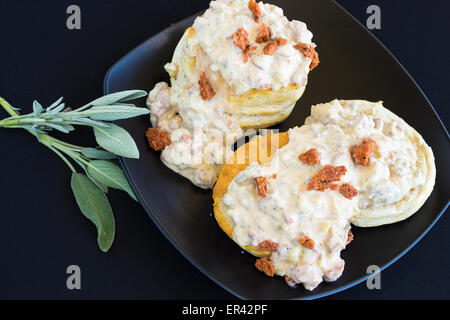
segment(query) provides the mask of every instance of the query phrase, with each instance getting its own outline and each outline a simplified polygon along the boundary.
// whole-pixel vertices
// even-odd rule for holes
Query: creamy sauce
[[[252,89],[262,90],[270,88],[274,91],[293,83],[300,87],[306,85],[311,59],[292,47],[300,42],[312,45],[312,35],[304,23],[295,20],[289,21],[283,14],[282,9],[272,5],[258,2],[262,12],[260,24],[256,23],[252,13],[248,8],[248,0],[219,0],[210,2],[210,7],[203,16],[197,18],[192,27],[195,32],[192,37],[188,37],[180,52],[186,57],[195,58],[195,69],[189,71],[181,70],[176,59],[164,67],[172,75],[171,88],[165,83],[158,83],[150,93],[147,103],[151,112],[151,120],[154,127],[165,130],[170,136],[172,143],[163,150],[160,158],[168,167],[189,179],[195,184],[203,188],[210,188],[214,185],[223,163],[236,140],[245,135],[232,111],[227,99],[231,95],[240,95]],[[273,56],[265,55],[262,50],[267,43],[256,44],[255,40],[263,22],[271,29],[272,38],[279,37],[287,39],[288,43],[277,50]],[[245,28],[249,35],[250,44],[258,48],[245,64],[242,50],[233,43],[232,35],[241,27]],[[210,100],[203,100],[200,95],[198,81],[201,72],[205,72],[209,82],[217,94]]]
[[[203,16],[196,19],[193,27],[196,32],[196,40],[205,53],[206,57],[209,61],[210,68],[220,73],[236,94],[242,94],[252,89],[264,89],[271,88],[275,91],[292,83],[302,86],[306,84],[311,60],[292,47],[300,42],[311,44],[312,33],[308,31],[305,24],[294,20],[290,22],[284,15],[282,9],[276,6],[259,2],[262,14],[260,18],[260,23],[255,22],[253,15],[248,8],[248,1],[229,1],[223,0],[211,2],[210,7]],[[263,54],[263,48],[267,43],[258,44],[253,41],[257,36],[262,22],[270,28],[272,38],[280,37],[289,40],[286,46],[280,46],[273,56]],[[232,40],[232,34],[236,31],[243,26],[248,33],[251,45],[257,47],[256,55],[245,64],[242,57],[242,50],[235,46]]]
[[[391,204],[399,200],[410,190],[424,183],[424,174],[414,168],[415,154],[414,148],[404,134],[402,124],[368,115],[358,115],[354,108],[363,101],[339,101],[335,100],[329,103],[313,106],[311,115],[302,127],[289,130],[289,143],[278,150],[271,161],[261,165],[255,162],[239,173],[229,185],[228,192],[222,199],[234,224],[233,239],[241,246],[252,245],[257,247],[259,243],[265,240],[271,240],[278,243],[277,251],[271,254],[270,259],[278,275],[287,276],[295,283],[303,283],[306,289],[311,290],[324,280],[333,281],[340,277],[344,268],[344,263],[339,254],[345,248],[350,227],[350,219],[358,214],[363,207]],[[359,191],[359,195],[350,200],[337,191],[306,191],[306,187],[310,179],[325,165],[345,166],[348,170],[338,183],[349,183]],[[352,148],[367,137],[376,141],[377,147],[367,167],[354,163],[351,152]],[[320,152],[320,163],[313,165],[305,165],[297,156],[315,147]],[[268,177],[268,191],[265,199],[258,196],[255,177]],[[313,249],[308,249],[300,245],[298,240],[306,235],[316,243]]]
[[[369,102],[363,101],[340,101],[336,100],[326,104],[320,104],[312,108],[311,116],[305,120],[305,124],[316,123],[339,126],[345,134],[351,146],[359,144],[363,138],[369,138],[376,141],[377,147],[375,152],[367,166],[356,166],[358,170],[356,185],[359,192],[359,208],[386,206],[385,205],[397,202],[408,194],[410,190],[424,184],[426,177],[424,172],[416,166],[417,156],[417,151],[411,141],[405,134],[406,127],[402,122],[398,122],[381,115],[358,115],[356,109]]]

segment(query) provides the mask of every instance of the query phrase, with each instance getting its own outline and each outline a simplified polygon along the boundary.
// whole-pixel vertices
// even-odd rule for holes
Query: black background
[[[96,244],[95,227],[81,215],[74,201],[69,184],[70,172],[61,160],[24,131],[0,129],[0,136],[0,204],[0,298],[144,298],[219,299],[234,298],[203,275],[178,253],[160,233],[139,205],[120,192],[110,190],[109,197],[116,216],[116,239],[110,251],[105,254],[100,252]],[[141,42],[173,23],[206,8],[209,0],[177,0],[155,1],[144,0],[24,1],[2,1],[0,3],[0,95],[25,112],[31,111],[31,103],[35,98],[45,106],[63,95],[69,105],[78,106],[102,95],[102,83],[105,73],[112,64]],[[340,4],[364,24],[367,18],[366,7],[372,4],[380,5],[382,16],[382,29],[372,31],[400,61],[418,83],[439,113],[445,125],[449,124],[450,78],[449,6],[446,1],[338,0]],[[432,230],[411,251],[381,274],[382,290],[368,290],[364,283],[328,298],[330,299],[369,299],[450,298],[450,279],[447,274],[450,267],[449,240],[450,220],[445,213]],[[82,290],[71,290],[66,289],[66,267],[73,264],[79,265],[82,272]],[[66,8],[73,3],[81,7],[81,30],[67,30],[66,25]],[[88,130],[77,130],[68,140],[77,144],[94,145],[93,134]],[[1,117],[7,115],[0,110]]]

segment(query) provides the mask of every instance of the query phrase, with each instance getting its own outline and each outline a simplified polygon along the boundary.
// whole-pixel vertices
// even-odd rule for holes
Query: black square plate
[[[136,141],[141,154],[140,160],[122,159],[122,165],[134,190],[146,211],[169,241],[193,264],[219,285],[240,298],[253,299],[284,299],[315,298],[331,294],[350,287],[368,278],[367,269],[370,265],[377,265],[384,269],[415,245],[440,217],[448,205],[450,168],[449,136],[433,108],[418,86],[394,57],[365,28],[338,5],[331,1],[270,1],[281,7],[288,18],[304,21],[313,33],[321,61],[320,66],[311,73],[305,93],[296,106],[291,116],[277,127],[281,132],[302,124],[310,112],[310,106],[335,99],[362,99],[372,101],[384,100],[384,105],[402,118],[421,133],[436,154],[437,177],[434,191],[419,212],[405,221],[391,225],[374,228],[354,228],[355,240],[341,255],[347,263],[343,274],[336,282],[322,284],[312,292],[305,290],[302,285],[294,289],[286,285],[281,277],[269,278],[254,269],[254,257],[244,252],[220,230],[212,214],[212,192],[198,188],[163,165],[159,158],[159,154],[150,150],[145,141],[144,132],[150,125],[147,116],[120,122],[122,126],[130,132]],[[163,65],[171,60],[174,49],[186,28],[193,24],[195,17],[189,17],[147,40],[119,61],[108,71],[104,83],[105,93],[129,89],[141,89],[150,90],[158,81],[169,81]]]

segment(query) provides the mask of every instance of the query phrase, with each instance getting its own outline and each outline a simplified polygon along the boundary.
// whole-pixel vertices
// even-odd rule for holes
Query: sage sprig
[[[32,103],[33,112],[25,115],[19,113],[20,109],[11,106],[7,101],[0,97],[0,105],[9,113],[10,117],[0,120],[0,127],[25,129],[56,154],[65,162],[72,172],[71,187],[77,203],[82,213],[96,226],[98,235],[97,240],[100,249],[105,252],[109,250],[113,242],[115,234],[115,222],[113,212],[107,197],[108,188],[119,189],[129,194],[131,198],[138,201],[117,161],[117,156],[133,158],[139,158],[139,152],[133,139],[126,130],[108,121],[132,118],[150,113],[148,109],[139,107],[127,102],[147,95],[147,92],[140,90],[130,90],[110,94],[96,99],[81,107],[74,109],[67,107],[61,97],[45,109],[37,100]],[[47,133],[55,130],[65,133],[73,131],[77,125],[92,127],[98,146],[94,148],[74,145],[53,137]],[[79,173],[76,169],[77,165],[85,173]]]

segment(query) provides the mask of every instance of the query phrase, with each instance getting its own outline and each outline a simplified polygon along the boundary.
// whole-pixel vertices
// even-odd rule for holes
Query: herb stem
[[[0,98],[0,104],[8,113],[9,114],[14,117],[19,115],[14,109],[6,100],[1,97]]]
[[[0,121],[0,127],[5,127],[19,125],[20,123],[21,122],[17,119],[9,118],[1,120]]]
[[[84,169],[83,165],[89,165],[89,163],[82,158],[78,152],[74,152],[72,148],[68,146],[58,143],[59,140],[55,139],[53,140],[56,140],[56,147],[67,155],[71,157],[78,165]]]
[[[74,150],[82,150],[83,148],[83,147],[71,144],[61,140],[55,138],[51,136],[49,136],[49,138],[52,142],[53,143],[63,147],[67,147]]]
[[[76,170],[66,157],[62,154],[56,148],[49,144],[45,144],[48,148],[57,154],[69,167],[73,173],[74,173],[78,172]]]
[[[67,158],[58,150],[57,146],[52,145],[52,137],[46,134],[37,134],[36,137],[38,138],[39,142],[43,144],[58,155],[67,165],[71,170],[74,174],[77,172],[73,166]]]
[[[53,121],[50,119],[46,119],[42,121],[21,121],[21,119],[31,118],[27,115],[25,116],[11,117],[1,120],[0,121],[0,127],[10,127],[17,128],[17,126],[25,125],[29,125],[44,126],[47,124],[56,124],[54,125],[66,124],[84,126],[97,127],[101,127],[99,126],[94,124],[86,123],[78,121],[72,121],[68,120],[62,121]]]
[[[85,105],[72,111],[73,112],[79,112],[83,111],[91,106],[91,103],[89,103]]]
[[[69,149],[65,148],[64,147],[63,151],[74,159],[75,161],[83,163],[84,165],[88,165],[89,164],[87,160],[86,162],[78,153],[76,153]]]
[[[86,126],[100,128],[102,127],[94,124],[86,123],[78,121],[64,121],[63,124],[68,124],[75,125]]]

